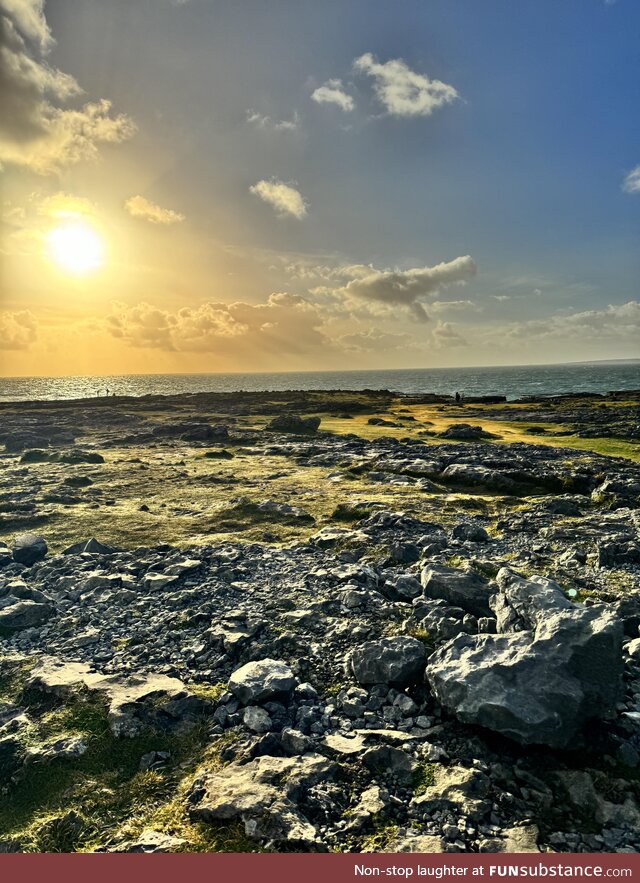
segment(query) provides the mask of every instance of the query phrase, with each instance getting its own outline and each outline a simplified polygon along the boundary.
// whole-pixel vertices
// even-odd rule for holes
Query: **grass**
[[[441,488],[430,494],[419,491],[412,485],[394,485],[369,481],[366,468],[342,471],[343,480],[328,479],[337,467],[308,466],[302,459],[253,452],[250,446],[216,450],[160,441],[147,445],[104,449],[105,462],[96,466],[33,462],[28,465],[29,475],[42,484],[42,495],[55,494],[66,478],[79,475],[92,477],[91,491],[78,490],[79,504],[44,503],[38,510],[39,529],[50,539],[53,554],[73,543],[94,536],[103,542],[128,549],[166,543],[183,546],[225,541],[232,536],[250,542],[287,543],[304,540],[325,524],[355,522],[381,507],[447,523],[458,518],[462,511],[491,516],[500,495],[489,495],[480,488]],[[314,395],[299,398],[305,414],[317,410],[322,419],[320,434],[355,435],[371,440],[384,437],[413,440],[428,447],[443,443],[436,435],[453,422],[470,422],[502,437],[488,442],[498,448],[517,442],[566,448],[640,461],[640,446],[636,442],[603,438],[589,439],[557,435],[569,425],[533,419],[547,413],[533,407],[530,422],[509,419],[525,406],[511,405],[483,406],[478,418],[476,406],[413,405],[392,397],[346,394]],[[309,512],[316,523],[279,518],[256,509],[264,499],[299,506]],[[272,415],[252,413],[249,407],[246,414],[236,413],[237,426],[260,431]],[[371,426],[367,422],[372,412],[405,424],[399,427]],[[0,522],[0,539],[10,540],[18,528],[7,520]],[[224,423],[226,414],[217,412],[196,417]],[[543,436],[531,436],[526,430],[540,424],[547,430]],[[261,406],[277,408],[279,400],[274,394],[273,403],[260,398]],[[175,419],[190,419],[193,415],[175,409]],[[151,419],[166,420],[167,414],[150,412]],[[344,420],[339,413],[349,407],[352,419]],[[252,503],[232,503],[243,496]],[[427,427],[435,435],[421,436]],[[148,513],[139,511],[143,503],[149,507]]]
[[[80,695],[62,705],[53,707],[38,705],[22,688],[30,666],[23,659],[4,659],[0,668],[0,699],[25,706],[32,723],[18,735],[24,749],[71,736],[81,736],[88,748],[81,757],[28,764],[20,768],[15,781],[8,783],[0,805],[0,839],[15,842],[19,851],[69,851],[90,850],[122,837],[122,830],[143,829],[164,821],[168,829],[180,828],[189,848],[195,850],[248,845],[232,827],[226,826],[215,829],[190,825],[183,804],[178,805],[176,796],[185,792],[197,767],[220,766],[219,752],[234,735],[221,737],[215,745],[210,745],[204,720],[187,735],[179,735],[149,729],[132,738],[117,738],[111,733],[105,706],[98,700]],[[153,751],[170,752],[169,763],[159,770],[140,770],[141,756]],[[193,693],[213,701],[224,692],[225,684],[193,685]]]

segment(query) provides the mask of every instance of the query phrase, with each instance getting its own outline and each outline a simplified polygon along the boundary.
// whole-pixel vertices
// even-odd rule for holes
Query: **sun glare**
[[[53,261],[62,269],[70,273],[82,275],[98,269],[104,263],[104,245],[100,236],[91,226],[84,222],[77,222],[57,226],[48,234],[47,239],[48,252]]]

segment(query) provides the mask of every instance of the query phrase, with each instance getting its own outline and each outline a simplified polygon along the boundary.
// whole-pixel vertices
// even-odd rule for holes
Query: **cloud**
[[[7,163],[24,166],[40,174],[54,173],[71,164],[96,157],[100,143],[118,143],[131,137],[136,130],[133,121],[125,115],[112,115],[112,104],[104,99],[87,103],[79,109],[63,109],[60,105],[82,94],[82,89],[73,77],[49,65],[45,55],[54,42],[44,15],[44,0],[0,0],[0,164]]]
[[[238,357],[244,352],[251,357],[260,352],[276,356],[280,353],[289,354],[304,354],[314,349],[327,347],[332,343],[321,330],[325,320],[318,308],[301,297],[284,293],[274,293],[262,304],[206,302],[194,308],[185,308],[173,313],[144,303],[131,307],[116,305],[107,320],[107,329],[111,335],[133,346],[179,352],[210,352]]]
[[[137,195],[128,199],[125,204],[125,208],[132,217],[147,221],[153,224],[167,226],[183,222],[186,219],[184,215],[170,209],[163,208],[142,196]]]
[[[624,191],[628,193],[640,193],[640,164],[626,175],[622,186]]]
[[[630,301],[623,304],[609,304],[604,308],[552,316],[545,319],[511,323],[500,328],[500,338],[515,341],[536,339],[551,339],[564,340],[573,339],[581,341],[589,339],[602,340],[640,339],[640,301]]]
[[[428,321],[428,316],[421,301],[439,292],[443,287],[455,284],[463,284],[477,273],[476,263],[467,255],[430,267],[415,268],[404,271],[396,270],[379,270],[361,265],[357,265],[345,269],[355,275],[345,286],[333,290],[333,295],[339,298],[354,299],[377,302],[389,306],[400,306],[409,308],[419,321]]]
[[[468,299],[458,299],[460,300],[440,301],[435,301],[430,305],[430,309],[434,312],[466,311],[478,311],[479,307],[472,301]]]
[[[311,96],[312,100],[320,104],[336,104],[343,112],[348,112],[353,110],[355,106],[354,100],[348,93],[344,91],[341,79],[331,79],[321,86],[315,89]]]
[[[269,116],[260,113],[254,110],[248,110],[246,118],[248,123],[255,125],[257,128],[279,132],[294,132],[298,130],[300,126],[300,119],[298,114],[294,113],[292,120],[276,120]]]
[[[371,53],[366,53],[354,61],[354,68],[374,78],[374,90],[377,97],[389,114],[402,117],[429,116],[437,109],[456,100],[460,96],[454,87],[438,80],[431,80],[426,76],[412,71],[402,59],[389,60],[385,63],[379,63]]]
[[[13,312],[0,312],[0,350],[26,350],[37,338],[37,322],[33,314],[27,310]]]
[[[462,347],[468,345],[467,341],[457,332],[452,324],[448,322],[438,322],[432,333],[432,342],[435,349],[450,349],[456,347]]]
[[[91,216],[95,214],[95,206],[90,200],[60,191],[42,199],[38,205],[37,210],[39,215],[54,219],[66,219]]]
[[[360,331],[342,335],[338,342],[343,348],[349,351],[359,352],[407,349],[412,347],[414,343],[412,336],[405,333],[390,333],[374,328],[364,331]]]
[[[292,186],[274,178],[270,180],[261,180],[249,188],[252,193],[273,207],[278,215],[282,217],[289,215],[301,220],[307,213],[307,206],[300,192]]]

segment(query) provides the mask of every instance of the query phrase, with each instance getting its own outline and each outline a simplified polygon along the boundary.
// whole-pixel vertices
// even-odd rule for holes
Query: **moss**
[[[345,838],[340,847],[335,849],[336,852],[368,853],[377,853],[391,851],[398,838],[399,829],[397,825],[393,824],[382,818],[375,816],[373,823],[373,831],[365,835],[350,835]]]
[[[208,684],[192,682],[187,685],[190,693],[203,700],[213,703],[217,703],[222,695],[226,692],[227,687],[226,683],[221,682],[214,684]]]
[[[436,763],[421,763],[414,772],[412,784],[415,796],[419,796],[425,793],[427,789],[435,784]]]
[[[31,711],[35,724],[22,736],[25,744],[38,744],[73,735],[81,735],[87,746],[86,752],[78,758],[29,765],[21,769],[18,779],[10,785],[0,807],[0,838],[14,838],[36,850],[43,848],[44,836],[67,846],[73,833],[73,849],[88,849],[89,843],[104,844],[127,819],[147,814],[172,795],[186,768],[194,764],[207,742],[205,726],[196,728],[186,736],[178,736],[149,729],[131,739],[116,738],[109,729],[106,709],[100,703],[79,698],[64,706],[38,715]],[[139,770],[141,756],[152,751],[165,751],[170,753],[170,763],[160,771]],[[64,816],[71,806],[83,822],[71,826],[62,822],[42,828],[43,824]]]
[[[427,646],[432,648],[432,640],[429,631],[422,627],[416,626],[412,626],[407,629],[408,635],[417,639]]]

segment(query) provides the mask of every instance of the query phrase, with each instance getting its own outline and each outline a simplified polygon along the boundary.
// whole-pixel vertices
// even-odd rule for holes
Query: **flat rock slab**
[[[27,683],[27,688],[64,699],[84,692],[98,694],[107,704],[110,727],[115,736],[133,736],[146,725],[158,725],[161,713],[168,728],[195,717],[205,707],[201,701],[190,695],[180,680],[163,675],[144,675],[138,674],[125,677],[106,675],[91,671],[88,665],[81,663],[63,663],[54,659],[45,659],[32,673]]]
[[[189,812],[191,818],[196,821],[212,822],[242,820],[247,836],[257,839],[264,838],[279,843],[307,845],[320,845],[316,829],[300,810],[298,804],[307,789],[317,783],[329,781],[335,771],[334,764],[320,755],[309,754],[301,757],[285,758],[263,756],[245,765],[232,764],[197,781],[191,793],[192,806]]]

